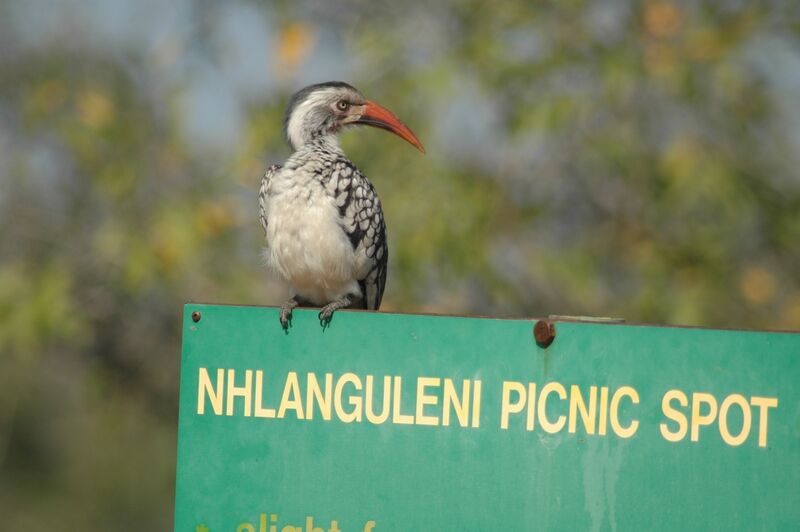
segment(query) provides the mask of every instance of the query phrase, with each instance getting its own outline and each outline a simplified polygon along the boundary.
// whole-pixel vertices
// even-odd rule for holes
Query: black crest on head
[[[339,81],[328,81],[307,86],[293,94],[288,103],[284,117],[283,123],[284,129],[284,134],[286,134],[289,120],[296,107],[308,97],[312,93],[318,90],[328,88],[346,88],[354,91],[359,92],[355,87],[347,83]]]

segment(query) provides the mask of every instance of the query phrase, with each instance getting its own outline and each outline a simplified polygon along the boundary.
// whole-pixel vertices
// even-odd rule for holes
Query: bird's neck
[[[325,162],[335,160],[344,156],[343,152],[338,143],[338,139],[333,135],[328,135],[315,138],[297,148],[295,151],[285,163],[285,168],[289,170],[295,170],[301,168],[311,168],[313,174],[322,174],[330,170],[330,166],[326,165]]]
[[[303,144],[296,149],[296,153],[305,152],[332,153],[341,154],[342,152],[337,136],[333,134],[327,134],[314,137]]]

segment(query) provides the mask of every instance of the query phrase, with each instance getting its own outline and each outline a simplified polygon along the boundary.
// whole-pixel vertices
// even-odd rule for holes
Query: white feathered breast
[[[292,169],[285,167],[272,176],[269,193],[266,199],[267,227],[266,236],[268,248],[267,257],[269,265],[294,288],[297,294],[316,304],[322,305],[347,294],[362,294],[356,279],[358,262],[351,243],[342,228],[342,220],[334,200],[319,181],[314,179],[311,170],[303,167]]]

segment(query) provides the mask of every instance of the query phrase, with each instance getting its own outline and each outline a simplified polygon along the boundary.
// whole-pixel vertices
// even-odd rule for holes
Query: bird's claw
[[[283,304],[280,309],[279,321],[283,329],[288,332],[288,330],[291,325],[293,308],[297,307],[297,302],[293,299]]]
[[[335,308],[331,308],[330,309],[331,305],[327,305],[319,312],[318,316],[320,323],[323,327],[327,327],[330,323],[334,313]]]
[[[322,307],[318,315],[322,327],[325,328],[329,325],[336,310],[346,307],[351,304],[351,300],[349,296],[344,296],[333,301]]]
[[[281,325],[284,330],[288,330],[291,324],[291,320],[292,316],[291,310],[286,310],[282,309],[279,318]]]

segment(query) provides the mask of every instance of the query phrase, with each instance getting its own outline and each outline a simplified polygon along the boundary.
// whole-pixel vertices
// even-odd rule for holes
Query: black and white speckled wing
[[[272,165],[267,170],[262,179],[259,194],[259,212],[261,224],[266,236],[267,230],[267,200],[273,175],[281,169],[281,165]]]
[[[343,227],[355,251],[358,265],[358,281],[363,293],[365,308],[375,310],[379,309],[386,284],[388,256],[385,222],[380,201],[372,184],[353,164],[345,159],[335,161],[332,176],[336,176],[327,184],[335,190],[336,205],[342,218]]]

